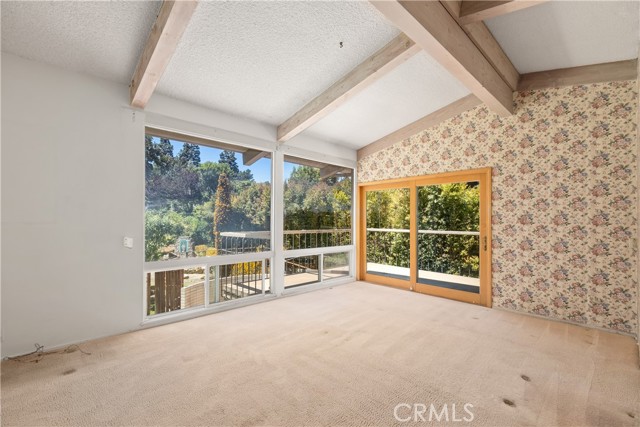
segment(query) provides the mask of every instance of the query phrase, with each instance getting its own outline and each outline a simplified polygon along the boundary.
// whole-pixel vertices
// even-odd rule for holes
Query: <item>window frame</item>
[[[351,244],[347,245],[311,248],[287,250],[282,251],[283,258],[281,265],[284,274],[284,260],[288,258],[294,258],[308,256],[318,256],[319,273],[318,274],[319,280],[315,282],[291,287],[284,289],[284,282],[282,282],[283,290],[283,294],[293,294],[305,289],[310,289],[322,287],[326,283],[331,283],[338,280],[347,279],[355,280],[357,275],[356,266],[357,208],[357,187],[356,168],[352,166],[332,162],[328,160],[308,155],[290,154],[286,154],[287,157],[321,163],[331,166],[343,167],[352,171],[351,194]],[[333,278],[326,280],[323,278],[322,269],[325,254],[347,253],[349,260],[349,274],[344,278]],[[282,169],[281,193],[284,195],[284,163],[288,161],[283,156]],[[284,226],[284,205],[281,214]],[[283,225],[282,237],[284,240],[284,227]]]
[[[318,153],[296,147],[287,146],[264,139],[169,117],[151,112],[145,112],[145,123],[141,127],[143,136],[149,134],[167,137],[181,141],[217,148],[228,146],[232,149],[238,147],[269,152],[271,159],[271,188],[270,251],[242,254],[220,255],[157,261],[146,261],[144,249],[141,253],[142,263],[141,282],[143,288],[142,295],[141,326],[153,326],[186,319],[270,300],[286,295],[306,292],[321,288],[352,282],[356,279],[357,199],[357,189],[356,160]],[[283,248],[284,216],[283,198],[284,188],[284,155],[347,168],[353,170],[351,208],[351,245],[319,248],[323,255],[331,253],[347,252],[349,259],[349,272],[347,276],[324,280],[311,284],[285,290],[284,285],[284,259],[297,254],[304,254],[306,250],[289,251],[285,254]],[[151,315],[147,315],[147,301],[146,274],[190,267],[205,267],[205,298],[204,305]],[[270,267],[270,292],[216,303],[209,303],[209,275],[210,267],[243,262],[262,261],[263,265],[268,260]],[[145,210],[146,176],[142,173],[142,248],[145,246]],[[143,142],[145,138],[141,138],[142,157],[145,158]],[[140,166],[144,169],[144,161]]]
[[[486,168],[458,171],[373,182],[358,184],[358,195],[359,207],[357,248],[358,256],[357,279],[370,282],[471,303],[491,307],[492,303],[492,271],[491,208],[492,168]],[[417,190],[420,186],[477,181],[480,186],[480,230],[479,235],[481,244],[480,257],[480,294],[475,294],[452,289],[440,288],[418,282],[418,226],[417,219],[418,209]],[[408,280],[404,280],[376,275],[367,274],[366,230],[366,192],[371,191],[391,189],[408,188],[410,192],[410,272]]]

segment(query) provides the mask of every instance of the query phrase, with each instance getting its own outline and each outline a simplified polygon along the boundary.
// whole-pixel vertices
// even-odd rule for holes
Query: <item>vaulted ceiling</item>
[[[348,1],[204,1],[176,18],[167,11],[168,27],[183,19],[183,34],[172,35],[175,51],[167,57],[158,81],[149,91],[165,95],[279,127],[278,139],[295,145],[297,133],[305,133],[355,149],[384,141],[385,137],[413,123],[417,126],[452,103],[468,107],[482,101],[502,114],[509,114],[510,94],[529,73],[637,59],[639,3],[608,1],[565,2],[520,2],[498,1],[474,2],[465,0],[444,2]],[[149,50],[150,31],[163,7],[160,1],[86,2],[65,1],[45,2],[3,1],[1,6],[2,22],[2,51],[129,85],[140,58]],[[165,43],[160,32],[156,43]],[[624,63],[625,73],[634,64]],[[146,66],[138,67],[142,76]]]

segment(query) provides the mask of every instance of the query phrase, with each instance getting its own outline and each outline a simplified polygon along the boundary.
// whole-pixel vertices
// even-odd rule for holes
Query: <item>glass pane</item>
[[[170,270],[146,274],[147,302],[147,315],[149,316],[194,307],[203,306],[205,299],[204,295],[205,267],[193,267],[188,269]]]
[[[349,276],[349,253],[344,252],[342,253],[325,254],[323,257],[323,280],[329,280],[334,278],[343,277]]]
[[[353,170],[349,168],[341,167],[285,156],[284,171],[284,250],[290,250],[348,245],[352,244],[351,222]]]
[[[366,241],[367,273],[408,280],[410,275],[410,192],[407,188],[370,191],[366,192]]]
[[[319,255],[311,255],[313,256],[308,256],[285,259],[285,289],[319,282],[319,271],[318,269]]]
[[[266,251],[270,250],[271,168],[270,153],[225,145],[219,148],[149,135],[145,136],[146,159],[145,179],[145,261],[151,261]]]
[[[262,261],[257,261],[253,262],[249,262],[230,264],[210,267],[209,279],[209,303],[211,304],[262,294],[263,282]],[[269,277],[268,271],[265,268],[264,281],[268,281]]]
[[[479,224],[479,184],[474,182],[425,186],[418,189],[418,282],[431,285],[470,292],[479,293],[479,263],[480,247]]]

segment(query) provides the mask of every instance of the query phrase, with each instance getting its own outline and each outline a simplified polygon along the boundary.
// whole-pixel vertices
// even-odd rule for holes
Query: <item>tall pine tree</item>
[[[197,144],[184,143],[184,144],[178,156],[180,162],[185,165],[190,165],[196,167],[200,165],[200,148]]]
[[[229,150],[225,150],[220,153],[220,158],[219,163],[225,163],[229,165],[231,169],[232,176],[237,176],[239,169],[236,158],[236,152]]]
[[[157,148],[157,163],[161,170],[165,171],[169,169],[173,165],[174,161],[173,154],[173,147],[169,139],[165,138],[161,138],[160,142]]]

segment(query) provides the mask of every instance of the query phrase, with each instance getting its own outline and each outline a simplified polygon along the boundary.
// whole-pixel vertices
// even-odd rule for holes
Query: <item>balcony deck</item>
[[[448,274],[422,270],[418,270],[418,277],[420,282],[433,282],[457,284],[465,286],[475,287],[479,289],[480,285],[480,280],[477,278]],[[377,263],[367,263],[367,274],[374,274],[403,279],[408,279],[410,276],[410,269],[405,267],[401,267],[381,264]]]

